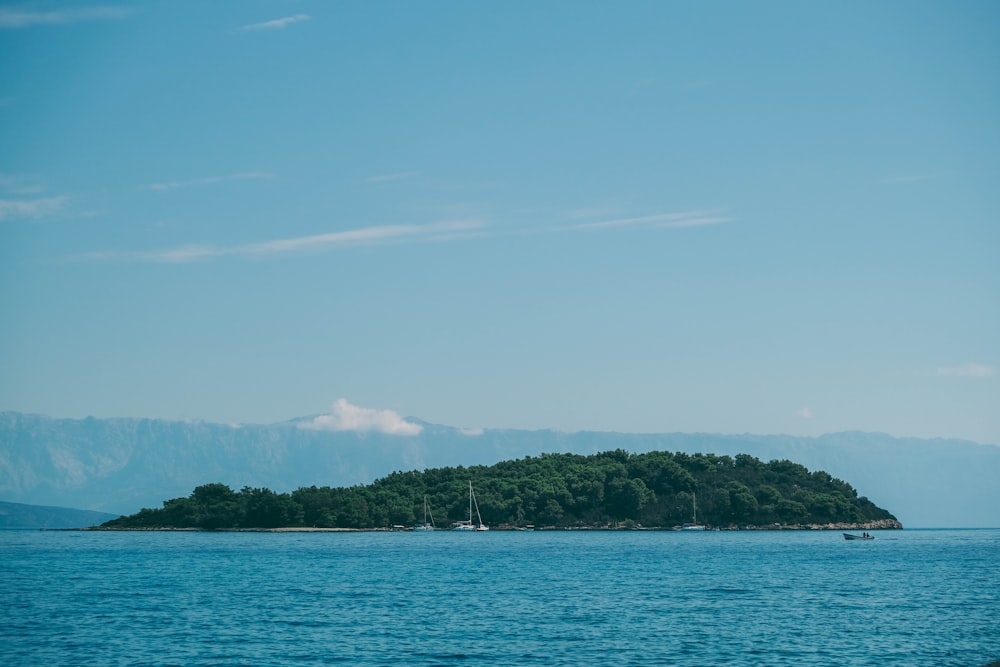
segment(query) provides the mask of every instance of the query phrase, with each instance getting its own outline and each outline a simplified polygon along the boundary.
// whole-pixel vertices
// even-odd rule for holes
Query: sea
[[[835,665],[980,666],[1000,659],[1000,530],[907,530],[875,532],[875,541],[847,541],[836,531],[730,532],[581,531],[451,532],[134,532],[0,531],[0,664],[21,666],[426,665]]]

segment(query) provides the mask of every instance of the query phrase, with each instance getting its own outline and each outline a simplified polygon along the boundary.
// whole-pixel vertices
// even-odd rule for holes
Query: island
[[[309,486],[286,493],[248,486],[236,491],[221,482],[198,486],[189,497],[166,500],[160,509],[147,509],[103,523],[97,528],[109,530],[152,529],[252,530],[270,529],[335,530],[403,530],[424,522],[426,507],[439,529],[469,518],[470,482],[483,523],[498,529],[671,529],[696,527],[710,529],[902,529],[896,517],[856,492],[852,486],[822,471],[811,472],[801,465],[784,459],[765,462],[744,453],[735,456],[657,452],[633,454],[620,449],[586,456],[575,454],[546,454],[484,466],[452,467],[393,473],[370,484],[347,487]]]

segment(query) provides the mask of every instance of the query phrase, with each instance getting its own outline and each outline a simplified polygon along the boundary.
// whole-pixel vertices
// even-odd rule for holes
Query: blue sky
[[[250,2],[0,3],[0,408],[61,416],[134,416],[263,423],[328,412],[337,404],[465,427],[814,434],[854,429],[1000,443],[1000,9],[996,2]]]

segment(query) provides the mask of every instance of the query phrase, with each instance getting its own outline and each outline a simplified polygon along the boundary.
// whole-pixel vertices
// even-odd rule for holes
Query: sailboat
[[[456,522],[452,525],[451,530],[458,531],[471,531],[482,532],[489,531],[489,527],[485,525],[482,521],[477,502],[474,495],[472,484],[470,479],[469,486],[469,520]],[[478,525],[473,523],[472,518],[473,506],[478,520]]]
[[[424,496],[424,523],[414,526],[413,530],[419,532],[428,531],[432,531],[436,529],[432,514],[431,514],[426,496]],[[428,517],[430,518],[430,522],[428,524]]]
[[[699,525],[697,522],[696,495],[693,491],[692,494],[693,518],[692,523],[686,523],[681,526],[679,530],[688,531],[702,531],[707,530],[707,527],[703,525]]]

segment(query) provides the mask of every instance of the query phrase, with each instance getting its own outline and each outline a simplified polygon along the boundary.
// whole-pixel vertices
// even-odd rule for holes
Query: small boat
[[[413,530],[417,532],[433,531],[437,528],[435,527],[433,517],[429,509],[427,498],[425,495],[424,500],[424,523],[414,526]],[[430,518],[430,522],[428,522],[428,517]]]
[[[688,531],[703,531],[707,530],[707,526],[698,524],[697,521],[696,496],[693,492],[692,494],[693,519],[692,523],[685,523],[677,530]]]
[[[491,530],[482,521],[477,502],[474,495],[471,480],[469,481],[469,520],[456,522],[452,524],[451,530],[456,531],[468,531],[485,532]],[[474,505],[478,521],[478,525],[474,524],[472,520],[472,515]]]
[[[851,534],[847,533],[843,533],[844,539],[847,540],[873,540],[876,538],[866,533],[861,535]]]

